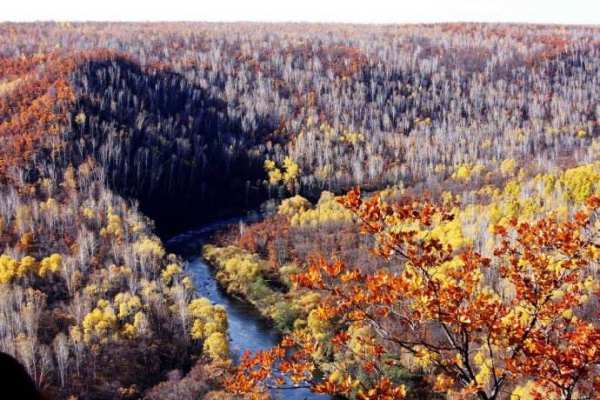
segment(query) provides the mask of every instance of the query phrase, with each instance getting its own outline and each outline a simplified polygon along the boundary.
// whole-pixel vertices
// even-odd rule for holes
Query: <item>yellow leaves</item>
[[[274,161],[267,159],[264,163],[264,168],[266,171],[270,171],[275,169],[276,167],[276,165]]]
[[[422,346],[416,346],[415,349],[414,359],[417,366],[426,369],[433,365],[435,362],[439,361],[439,354],[433,352]]]
[[[504,159],[500,165],[500,170],[503,175],[508,176],[514,173],[516,166],[516,161],[513,159]]]
[[[348,348],[356,354],[367,354],[370,347],[369,342],[373,335],[373,333],[369,326],[358,323],[358,324],[352,324],[348,330],[348,334],[350,335],[350,339],[348,342]]]
[[[573,201],[580,204],[586,201],[588,197],[598,190],[600,179],[600,173],[598,173],[598,165],[594,164],[588,164],[566,170],[561,176],[559,181],[565,189],[568,200]]]
[[[193,289],[194,286],[192,280],[189,276],[185,276],[181,281],[182,284],[186,290],[190,290]]]
[[[205,317],[209,315],[212,311],[212,303],[208,298],[202,297],[201,298],[197,298],[191,301],[188,306],[188,310],[192,316],[197,317]]]
[[[213,305],[208,298],[199,298],[192,300],[188,306],[188,311],[193,319],[190,335],[194,339],[198,340],[205,339],[215,333],[226,333],[228,324],[227,319],[227,314],[224,308],[219,305]]]
[[[50,256],[45,258],[41,260],[39,267],[38,274],[40,277],[44,277],[47,272],[57,273],[60,269],[62,259],[61,255],[55,253]]]
[[[445,206],[451,206],[454,201],[454,196],[452,192],[448,191],[444,191],[442,194],[442,204]]]
[[[123,327],[121,331],[121,334],[125,337],[131,339],[132,339],[136,336],[137,332],[134,326],[135,325],[129,324],[131,323],[126,323]]]
[[[297,303],[308,312],[309,312],[313,309],[319,304],[321,300],[321,296],[319,293],[315,292],[307,292],[298,299]]]
[[[307,326],[311,332],[314,337],[318,340],[323,340],[328,336],[329,330],[331,326],[326,315],[318,308],[312,310],[309,314],[307,320]]]
[[[227,337],[221,332],[214,332],[206,339],[203,346],[203,350],[213,359],[223,359],[227,358],[229,353]]]
[[[504,195],[510,199],[517,199],[520,197],[521,191],[521,186],[517,179],[513,179],[509,181],[508,181],[505,186],[503,192]]]
[[[562,311],[561,316],[567,320],[571,320],[573,317],[574,316],[573,311],[572,309],[566,309]]]
[[[265,171],[269,174],[269,179],[271,184],[275,184],[277,183],[281,180],[282,176],[281,171],[277,168],[276,163],[272,160],[267,159],[264,163],[264,167]]]
[[[341,383],[343,380],[343,372],[338,369],[336,369],[329,375],[328,380],[331,382],[337,383]]]
[[[161,277],[163,281],[167,285],[171,283],[173,277],[178,275],[182,272],[182,268],[177,264],[173,263],[173,264],[166,265],[168,266],[161,272]]]
[[[456,218],[453,220],[438,224],[431,230],[431,236],[439,240],[444,244],[448,244],[452,246],[453,249],[457,249],[465,245],[468,241],[463,235],[461,224],[458,218]]]
[[[18,262],[7,255],[3,254],[0,257],[0,283],[4,284],[6,283],[10,283],[17,274]]]
[[[192,339],[199,340],[203,339],[205,337],[204,326],[204,322],[199,319],[195,319],[193,323],[191,330],[191,335]]]
[[[85,316],[82,323],[83,331],[83,337],[85,342],[88,343],[96,339],[102,341],[106,341],[111,333],[115,330],[117,323],[117,318],[112,307],[110,305],[106,300],[99,300],[96,308],[95,308]]]
[[[124,292],[116,295],[114,299],[115,306],[119,307],[118,308],[118,318],[123,319],[127,318],[130,314],[139,310],[142,306],[141,301],[139,297],[128,292]]]
[[[510,310],[500,321],[501,326],[505,329],[509,330],[513,330],[519,327],[526,327],[530,323],[532,316],[532,312],[529,306],[520,304]]]
[[[431,118],[429,117],[423,118],[417,117],[415,120],[415,124],[418,125],[423,125],[427,126],[431,125]]]
[[[299,167],[290,157],[286,157],[283,161],[282,169],[277,168],[276,163],[271,160],[265,160],[264,164],[264,168],[268,175],[270,185],[275,185],[282,181],[288,184],[293,183],[296,179],[299,173]]]
[[[455,171],[452,175],[452,178],[456,180],[469,180],[469,179],[471,175],[471,168],[467,165],[463,164],[458,166]]]
[[[269,182],[272,185],[276,185],[283,179],[283,175],[279,169],[276,168],[268,172]]]
[[[337,201],[337,197],[330,192],[323,191],[315,208],[311,209],[301,210],[291,216],[290,223],[293,226],[312,226],[314,227],[329,223],[340,223],[351,222],[353,217],[351,212],[347,210]]]
[[[543,390],[540,385],[533,381],[529,381],[525,383],[516,387],[511,394],[509,400],[535,400],[540,399],[549,400],[553,400],[557,399],[557,397]]]
[[[253,255],[243,254],[238,257],[231,258],[224,262],[224,270],[229,276],[230,280],[240,280],[246,282],[252,282],[258,277],[263,267]]]
[[[364,141],[364,137],[363,133],[350,131],[349,130],[344,132],[343,132],[340,137],[340,141],[349,143],[353,145],[357,145],[356,144]]]
[[[441,264],[430,269],[430,273],[433,279],[440,284],[441,288],[446,288],[456,286],[458,285],[461,278],[464,265],[463,261],[458,257],[454,257],[453,259],[447,262]]]
[[[109,209],[107,216],[107,222],[108,220],[107,226],[101,229],[100,234],[103,236],[107,236],[111,235],[118,239],[122,238],[124,232],[121,217],[117,214],[113,213],[112,209]]]
[[[589,245],[587,249],[589,259],[595,261],[600,261],[600,246],[592,244],[590,245]]]
[[[118,315],[116,315],[113,307],[110,302],[104,299],[99,300],[96,307],[84,317],[82,324],[82,331],[77,327],[72,333],[76,333],[80,339],[87,343],[95,341],[105,342],[110,339],[117,339],[119,336],[126,339],[134,339],[148,332],[149,323],[145,313],[141,311],[142,305],[141,301],[139,297],[128,292],[120,293],[115,296],[115,304],[118,308]],[[119,321],[122,325],[119,328]],[[133,318],[129,317],[133,314]]]
[[[493,364],[491,359],[485,355],[483,351],[481,350],[477,352],[473,358],[473,361],[479,369],[475,377],[475,381],[479,387],[485,387],[488,383],[493,374],[492,370]]]
[[[36,260],[33,257],[29,256],[24,256],[20,261],[17,275],[20,277],[24,275],[30,271],[36,270],[38,267]]]
[[[459,164],[455,169],[455,170],[451,176],[454,180],[466,182],[470,180],[474,177],[480,175],[485,169],[484,165],[476,164]]]
[[[310,201],[299,195],[294,196],[283,200],[278,208],[278,214],[290,216],[300,213],[305,211],[311,207]]]
[[[534,177],[533,182],[542,185],[538,192],[545,197],[549,196],[553,193],[555,189],[555,185],[558,179],[556,175],[548,174],[539,174]]]
[[[268,173],[269,181],[270,185],[275,185],[279,183],[280,182],[282,178],[282,174],[280,170],[276,167],[276,163],[274,161],[266,159],[264,163],[264,168],[267,173]]]
[[[95,217],[95,213],[93,209],[89,207],[82,207],[81,212],[83,216],[87,219],[92,219]]]
[[[86,120],[86,116],[84,112],[82,111],[75,116],[74,120],[76,124],[81,125],[85,124]]]
[[[297,177],[299,173],[299,167],[290,157],[286,157],[283,162],[283,166],[285,171],[283,175],[283,179],[285,183],[290,183],[296,180]]]
[[[144,237],[136,242],[133,246],[134,251],[140,256],[161,258],[165,255],[165,251],[161,244],[158,240],[154,238]]]
[[[588,136],[587,131],[583,129],[581,129],[576,132],[576,136],[579,138],[584,138]]]
[[[0,283],[9,283],[14,279],[21,278],[33,272],[43,279],[47,274],[49,272],[55,273],[60,270],[62,258],[60,254],[56,253],[42,259],[39,263],[32,256],[25,256],[19,261],[16,260],[5,254],[0,255]]]

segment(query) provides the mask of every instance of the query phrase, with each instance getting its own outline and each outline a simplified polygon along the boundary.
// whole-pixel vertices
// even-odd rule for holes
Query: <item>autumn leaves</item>
[[[468,245],[455,249],[450,242],[432,234],[437,225],[452,221],[454,216],[435,204],[410,200],[396,204],[387,204],[377,196],[364,199],[358,190],[352,190],[340,202],[357,217],[365,234],[373,238],[375,256],[396,261],[396,267],[366,272],[335,260],[313,259],[303,271],[292,278],[296,286],[321,293],[321,301],[310,315],[312,329],[296,332],[278,348],[252,357],[246,356],[229,388],[235,392],[259,391],[278,383],[278,374],[292,371],[292,378],[300,385],[312,385],[313,391],[368,399],[395,399],[404,397],[406,387],[391,378],[390,368],[397,365],[417,365],[433,389],[454,398],[476,397],[482,399],[507,398],[512,390],[536,398],[592,398],[600,390],[597,366],[600,361],[600,329],[595,324],[596,315],[586,311],[585,304],[596,301],[598,287],[593,275],[598,262],[599,233],[597,229],[599,198],[592,195],[584,208],[567,221],[549,216],[530,223],[513,220],[494,228],[498,244],[490,258],[479,254]]]

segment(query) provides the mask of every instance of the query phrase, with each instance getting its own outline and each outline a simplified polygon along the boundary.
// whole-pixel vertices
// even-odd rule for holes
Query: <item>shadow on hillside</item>
[[[199,223],[234,214],[257,206],[267,196],[261,182],[264,177],[262,153],[255,150],[263,137],[275,128],[264,121],[256,121],[254,131],[244,130],[240,119],[231,117],[225,101],[209,96],[208,91],[194,84],[180,74],[168,71],[146,71],[137,64],[121,59],[106,61],[90,61],[83,65],[73,76],[77,94],[76,114],[72,119],[72,131],[67,141],[70,145],[70,159],[77,163],[92,153],[104,166],[109,186],[125,197],[137,199],[143,212],[156,221],[159,234],[166,236]]]

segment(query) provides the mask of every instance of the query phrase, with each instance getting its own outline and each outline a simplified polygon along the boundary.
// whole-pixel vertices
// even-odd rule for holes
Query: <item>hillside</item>
[[[394,26],[293,24],[125,23],[2,23],[0,29],[0,289],[0,350],[17,356],[40,387],[54,398],[163,398],[179,387],[180,398],[223,398],[253,390],[265,394],[264,377],[249,378],[232,364],[227,346],[227,316],[224,308],[198,296],[182,258],[167,251],[162,240],[197,225],[263,208],[264,221],[232,227],[201,250],[215,268],[215,277],[228,292],[254,305],[279,330],[321,348],[309,357],[311,374],[297,378],[315,390],[356,398],[379,385],[404,384],[413,399],[477,387],[471,394],[488,399],[495,387],[444,369],[442,386],[430,378],[445,367],[421,362],[403,353],[394,364],[365,365],[359,354],[370,339],[389,357],[400,355],[399,344],[376,343],[380,327],[390,333],[399,321],[384,319],[379,326],[342,321],[319,306],[336,304],[303,275],[335,259],[349,269],[356,267],[365,278],[383,271],[394,277],[402,275],[407,261],[372,256],[382,232],[373,229],[369,238],[361,234],[361,210],[338,196],[361,186],[365,200],[379,198],[395,212],[396,229],[432,233],[448,253],[430,262],[448,262],[469,249],[491,259],[503,239],[495,234],[496,225],[523,232],[518,223],[534,224],[550,217],[566,223],[585,211],[587,220],[574,235],[582,237],[581,273],[571,279],[582,280],[597,276],[598,227],[594,196],[600,195],[600,79],[600,28],[495,24],[451,24]],[[597,289],[590,282],[586,302],[563,305],[597,329]],[[437,210],[430,229],[406,218],[396,206],[420,213],[419,200]],[[586,364],[595,365],[568,390],[551,392],[559,398],[575,389],[589,392],[600,361],[594,354]],[[509,393],[537,381],[537,375],[523,367],[503,389]],[[505,298],[498,269],[488,273],[483,281]],[[354,342],[342,351],[331,346],[338,333]],[[345,377],[362,388],[344,386]]]

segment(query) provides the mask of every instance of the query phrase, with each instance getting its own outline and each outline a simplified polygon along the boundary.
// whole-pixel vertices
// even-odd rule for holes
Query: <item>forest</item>
[[[392,25],[224,23],[35,23],[0,23],[0,351],[15,356],[47,399],[277,399],[297,391],[311,399],[375,399],[600,400],[600,28],[592,26],[493,24],[432,24]],[[205,260],[222,295],[250,308],[277,338],[272,347],[238,353],[231,343],[237,325],[229,308],[203,292],[189,255]],[[170,244],[175,237],[226,220],[184,252]]]

